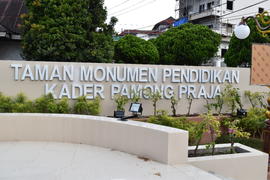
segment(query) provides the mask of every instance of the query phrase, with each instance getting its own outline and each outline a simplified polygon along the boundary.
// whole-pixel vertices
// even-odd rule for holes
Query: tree
[[[115,54],[114,59],[118,62],[128,63],[135,64],[153,64],[157,62],[158,62],[159,58],[158,50],[157,49],[154,45],[154,44],[150,42],[137,37],[132,35],[128,35],[117,41],[115,45]]]
[[[70,61],[111,62],[113,55],[113,43],[112,39],[113,27],[118,19],[112,17],[110,24],[105,24],[107,12],[103,7],[103,0],[45,0],[26,0],[26,4],[28,8],[28,14],[24,14],[21,16],[23,20],[22,26],[22,46],[23,54],[27,60],[33,60]]]
[[[230,41],[229,48],[225,55],[225,63],[230,67],[234,67],[238,66],[242,64],[251,64],[252,44],[255,43],[269,43],[270,39],[266,37],[263,37],[261,33],[257,30],[255,21],[252,19],[247,20],[247,24],[250,28],[251,33],[250,33],[249,37],[243,40],[237,39],[235,35],[233,35]]]
[[[178,27],[169,29],[168,31],[164,33],[152,42],[157,46],[160,56],[160,64],[167,64],[188,65],[200,65],[208,60],[214,56],[218,49],[221,39],[220,35],[214,32],[207,27],[202,25],[195,25],[188,23]]]

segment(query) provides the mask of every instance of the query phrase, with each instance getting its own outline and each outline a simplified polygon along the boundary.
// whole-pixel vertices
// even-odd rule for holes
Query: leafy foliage
[[[118,62],[124,63],[139,64],[154,64],[158,62],[159,60],[159,56],[157,48],[149,41],[147,41],[132,35],[128,35],[116,42],[115,47],[115,54],[114,59]]]
[[[171,107],[173,116],[176,116],[176,107],[178,104],[179,100],[177,100],[177,99],[174,94],[170,99],[171,101]]]
[[[232,119],[228,118],[227,119],[223,119],[223,125],[228,129],[228,133],[227,131],[230,140],[231,148],[230,146],[231,152],[231,153],[235,153],[234,143],[235,143],[236,138],[249,138],[250,134],[250,133],[244,131],[239,127],[239,123],[240,121],[236,119]]]
[[[26,96],[22,93],[20,93],[15,97],[14,98],[7,96],[2,95],[2,93],[0,93],[0,112],[8,112],[29,113],[71,113],[71,110],[69,106],[68,99],[66,98],[60,99],[62,100],[57,101],[53,98],[52,94],[44,95],[39,98],[35,99],[34,101],[28,100]]]
[[[252,19],[247,20],[247,24],[250,28],[250,33],[249,37],[243,40],[238,39],[234,34],[231,39],[229,44],[229,48],[225,55],[225,62],[227,66],[234,67],[238,66],[242,64],[247,64],[251,65],[252,44],[255,43],[270,43],[270,38],[264,37],[263,37],[261,33],[257,30],[255,21]]]
[[[177,128],[180,129],[187,130],[189,133],[189,144],[194,144],[195,140],[195,129],[196,123],[194,122],[188,121],[187,118],[183,117],[181,117],[177,118],[168,116],[166,112],[163,111],[163,112],[159,114],[156,116],[151,116],[148,121],[150,123],[158,124],[160,125]]]
[[[128,98],[125,96],[120,95],[116,95],[114,98],[114,100],[117,106],[117,111],[124,111],[124,107],[128,102]]]
[[[252,136],[253,137],[259,136],[260,138],[262,135],[262,129],[264,128],[265,124],[265,120],[267,119],[265,114],[266,110],[265,109],[257,108],[252,108],[248,110],[247,117],[242,118],[239,123],[239,127],[241,127],[244,131],[249,132]]]
[[[188,96],[187,98],[188,102],[188,110],[187,115],[190,115],[192,103],[193,101],[193,97],[192,96]]]
[[[1,113],[5,113],[12,112],[12,99],[10,97],[4,96],[1,92],[0,95],[0,111]]]
[[[15,98],[12,103],[12,112],[14,112],[29,113],[34,112],[33,104],[32,101],[27,100],[27,98],[23,93],[19,93]]]
[[[224,103],[225,99],[225,95],[224,92],[221,92],[219,96],[217,96],[214,98],[214,102],[210,104],[211,107],[209,108],[213,108],[218,112],[216,113],[221,114],[223,108],[225,101]]]
[[[94,115],[98,115],[100,112],[100,99],[98,98],[93,99],[95,100],[88,100],[87,101],[86,96],[80,96],[82,97],[78,97],[76,103],[74,105],[74,112],[77,114]]]
[[[223,92],[223,100],[226,105],[230,108],[232,116],[233,115],[235,114],[235,110],[237,109],[237,106],[239,106],[241,110],[242,108],[241,97],[239,93],[239,89],[234,87],[230,84],[227,84]]]
[[[110,24],[105,24],[106,16],[106,11],[103,6],[103,0],[49,0],[45,1],[39,0],[26,0],[26,4],[28,8],[28,14],[24,14],[20,17],[23,19],[22,28],[22,48],[24,57],[29,60],[63,61],[110,62],[113,56],[113,43],[112,39],[113,27],[117,20],[116,18],[112,18]]]
[[[160,56],[160,64],[167,64],[188,65],[200,65],[206,62],[215,55],[218,49],[221,39],[220,35],[214,32],[207,27],[202,25],[195,25],[188,23],[178,27],[169,29],[168,31],[164,33],[155,40],[153,41],[158,49]]]
[[[253,108],[257,107],[259,104],[261,108],[262,108],[266,106],[263,101],[264,101],[264,97],[265,97],[264,93],[257,92],[245,91],[245,96],[247,97]]]
[[[55,100],[52,94],[51,93],[49,94],[41,96],[43,97],[37,98],[34,102],[34,107],[36,112],[43,113],[55,113],[59,112],[57,110],[57,105]]]
[[[57,104],[57,113],[62,113],[67,114],[71,112],[69,111],[71,111],[69,107],[68,98],[64,98],[60,100],[59,101]]]
[[[198,155],[197,154],[197,151],[201,140],[204,133],[208,131],[209,131],[211,136],[211,141],[213,141],[209,143],[209,147],[211,147],[212,151],[212,155],[214,155],[215,147],[215,137],[219,137],[221,135],[220,128],[220,123],[217,119],[217,118],[212,115],[211,113],[207,113],[200,116],[204,119],[203,120],[199,122],[195,128],[195,135],[196,143],[196,147],[194,151],[194,156]]]
[[[234,140],[235,143],[240,143],[245,145],[262,151],[263,149],[263,141],[259,139],[255,138],[237,137],[239,138],[235,137]],[[221,136],[216,139],[216,143],[230,143],[231,141],[231,137],[228,135],[223,135]]]
[[[146,91],[146,93],[150,100],[152,101],[154,110],[154,116],[158,115],[157,114],[157,103],[160,99],[161,100],[162,97],[160,92],[158,91],[154,92]]]
[[[141,92],[144,90],[140,90],[138,91],[132,90],[131,93],[131,102],[136,103],[138,103],[140,101],[141,97]]]

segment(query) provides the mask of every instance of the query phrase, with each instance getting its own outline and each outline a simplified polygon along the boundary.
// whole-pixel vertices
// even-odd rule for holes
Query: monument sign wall
[[[14,96],[21,92],[25,93],[31,100],[47,93],[52,93],[55,99],[59,99],[66,97],[72,101],[80,96],[85,96],[89,99],[100,97],[102,100],[102,115],[112,115],[116,107],[113,100],[114,96],[119,94],[131,98],[134,93],[139,93],[142,99],[143,106],[145,115],[152,114],[152,103],[148,99],[148,92],[161,92],[162,99],[158,104],[158,109],[164,109],[171,113],[170,104],[170,98],[173,96],[180,100],[178,106],[177,113],[187,113],[187,97],[192,97],[194,100],[192,106],[192,113],[200,113],[206,111],[204,104],[206,104],[205,99],[212,99],[219,95],[226,84],[231,84],[236,87],[240,88],[242,92],[246,90],[259,91],[267,92],[268,88],[259,86],[250,86],[250,69],[244,68],[227,68],[179,66],[143,65],[119,64],[76,63],[16,61],[0,61],[0,91],[6,95]],[[126,107],[126,111],[128,111],[129,103]]]

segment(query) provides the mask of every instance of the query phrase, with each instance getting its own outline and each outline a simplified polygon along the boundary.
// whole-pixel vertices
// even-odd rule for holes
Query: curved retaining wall
[[[72,115],[54,114],[30,114],[8,113],[0,114],[0,141],[49,141],[73,143],[78,143],[92,145],[111,149],[121,151],[167,164],[172,164],[170,165],[185,163],[187,162],[188,142],[188,132],[182,130],[151,124],[141,122],[129,121],[118,121],[117,119],[97,116]]]

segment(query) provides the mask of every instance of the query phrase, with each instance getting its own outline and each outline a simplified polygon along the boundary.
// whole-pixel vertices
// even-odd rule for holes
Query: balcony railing
[[[189,19],[190,21],[199,19],[204,18],[210,16],[220,16],[220,12],[216,10],[212,9],[208,9],[210,10],[204,10],[206,11],[199,12],[192,14],[189,15]]]

